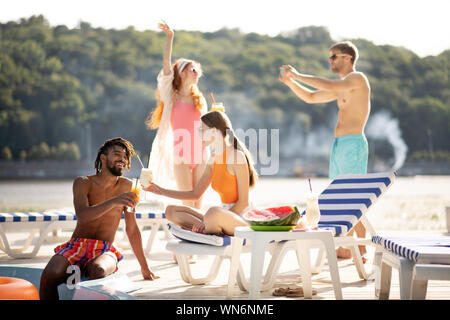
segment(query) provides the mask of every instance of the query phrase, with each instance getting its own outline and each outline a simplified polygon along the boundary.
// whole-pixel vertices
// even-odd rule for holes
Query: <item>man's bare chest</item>
[[[113,188],[107,189],[99,188],[95,186],[91,187],[89,191],[88,196],[89,205],[91,206],[99,204],[116,197],[122,193],[120,189],[121,188]]]
[[[338,100],[337,98],[338,106],[341,108],[343,108],[349,105],[349,102],[353,100],[354,94],[352,94],[352,92],[348,91],[350,92],[338,92]]]
[[[351,91],[342,92],[338,92],[337,104],[338,104],[339,109],[343,110],[355,108],[360,108],[364,105],[367,104],[368,100],[367,96],[360,90],[349,90]]]

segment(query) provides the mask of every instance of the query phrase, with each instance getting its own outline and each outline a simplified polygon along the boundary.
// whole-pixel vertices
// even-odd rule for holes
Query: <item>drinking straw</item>
[[[212,99],[214,106],[216,103],[214,97],[212,92],[211,91],[210,95]]]
[[[139,161],[143,169],[144,168],[145,168],[138,154],[135,154]]]
[[[310,178],[308,178],[308,180],[310,188],[311,194],[312,192],[312,188],[310,180]]]

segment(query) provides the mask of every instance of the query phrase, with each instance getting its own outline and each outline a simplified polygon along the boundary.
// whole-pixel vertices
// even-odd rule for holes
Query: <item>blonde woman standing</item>
[[[151,129],[158,129],[150,154],[149,166],[153,171],[153,182],[164,185],[172,185],[180,190],[191,190],[193,186],[197,184],[205,168],[204,160],[208,151],[202,146],[201,139],[198,133],[198,127],[201,123],[200,118],[207,110],[207,102],[198,87],[198,81],[202,74],[201,66],[198,62],[180,57],[173,65],[171,61],[174,32],[164,21],[157,26],[166,34],[166,43],[163,56],[163,67],[157,78],[157,97],[159,101],[158,105],[149,118],[146,125]],[[182,204],[195,208],[201,208],[202,197],[194,201],[184,200]]]

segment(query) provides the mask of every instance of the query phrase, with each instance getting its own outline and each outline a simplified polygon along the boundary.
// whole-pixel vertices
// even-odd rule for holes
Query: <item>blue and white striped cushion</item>
[[[389,172],[385,173],[351,174],[340,175],[334,180],[330,184],[319,196],[319,207],[321,214],[321,218],[319,222],[319,228],[331,230],[335,236],[348,233],[359,220],[363,214],[367,211],[392,184],[395,178],[395,172]]]
[[[372,239],[373,243],[383,246],[387,250],[414,262],[418,263],[437,264],[450,264],[450,237],[440,236],[420,236],[420,238],[408,237],[396,237],[375,235]]]
[[[49,211],[44,212],[20,212],[0,213],[0,222],[29,222],[52,221],[71,221],[76,220],[75,212],[65,212]],[[136,213],[135,215],[137,219],[165,219],[165,213],[150,213]],[[122,219],[124,219],[124,215],[122,213]]]
[[[203,234],[183,229],[176,225],[169,223],[169,229],[174,236],[179,239],[190,242],[197,243],[212,245],[217,246],[227,246],[231,244],[231,236],[222,235],[211,235]]]
[[[20,212],[0,213],[0,222],[31,222],[52,221],[67,221],[76,220],[76,216],[74,212],[61,212],[49,211],[47,212]]]
[[[137,212],[136,214],[135,212],[136,219],[164,219],[166,218],[165,213],[162,212],[158,213],[151,213],[153,212],[145,213],[141,213]],[[122,219],[124,219],[125,215],[123,213],[122,215]]]

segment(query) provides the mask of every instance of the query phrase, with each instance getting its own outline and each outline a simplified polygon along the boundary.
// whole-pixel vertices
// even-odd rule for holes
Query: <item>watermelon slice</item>
[[[296,206],[283,206],[281,207],[276,207],[264,209],[254,209],[244,213],[243,218],[249,225],[256,226],[279,226],[296,225],[300,217],[300,214]]]

